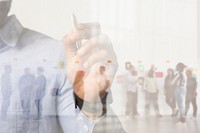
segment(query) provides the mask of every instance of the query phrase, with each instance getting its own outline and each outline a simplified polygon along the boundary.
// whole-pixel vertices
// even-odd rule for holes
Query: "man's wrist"
[[[75,102],[75,106],[76,108],[79,107],[79,109],[83,111],[83,113],[87,116],[89,115],[95,117],[100,117],[104,115],[105,113],[106,115],[107,110],[106,108],[107,104],[106,106],[106,101],[108,93],[105,94],[104,97],[101,97],[100,100],[101,101],[93,102],[84,101],[84,100],[80,98],[74,93]]]

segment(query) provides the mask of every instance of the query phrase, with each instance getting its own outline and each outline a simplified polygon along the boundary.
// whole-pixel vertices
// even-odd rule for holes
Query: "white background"
[[[60,39],[69,32],[72,26],[71,21],[71,14],[75,13],[80,22],[98,21],[102,24],[103,31],[111,37],[121,65],[120,70],[123,70],[125,60],[126,61],[132,61],[135,65],[139,59],[148,66],[151,64],[155,64],[161,69],[165,69],[167,59],[172,63],[167,65],[172,67],[179,61],[184,61],[188,66],[197,67],[197,0],[13,0],[13,4],[11,12],[16,14],[24,26],[41,32],[51,36],[56,39]]]
[[[71,14],[75,13],[79,22],[98,21],[101,23],[103,31],[110,36],[117,54],[120,66],[118,74],[124,74],[124,62],[131,61],[134,65],[138,65],[138,60],[141,60],[147,68],[152,64],[156,64],[157,68],[163,71],[168,67],[174,67],[177,62],[182,61],[192,67],[198,67],[197,60],[197,0],[13,0],[13,3],[11,13],[15,13],[24,26],[41,32],[57,39],[62,39],[63,36],[69,32],[72,26],[71,21]],[[120,100],[121,98],[117,93],[114,98]],[[166,63],[166,59],[170,61],[170,63]],[[115,88],[119,85],[113,84]],[[117,92],[121,92],[120,88]]]

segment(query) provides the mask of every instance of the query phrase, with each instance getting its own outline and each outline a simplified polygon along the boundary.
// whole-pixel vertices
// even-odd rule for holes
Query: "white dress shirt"
[[[9,17],[7,21],[0,29],[0,77],[4,72],[4,66],[9,65],[13,68],[11,74],[13,80],[12,83],[12,94],[10,98],[7,103],[9,107],[8,106],[7,116],[5,121],[0,121],[0,132],[3,133],[48,133],[59,133],[63,132],[67,133],[79,133],[92,132],[94,126],[96,122],[85,117],[78,108],[75,108],[74,101],[72,85],[67,79],[65,71],[65,58],[62,43],[42,34],[22,27],[22,26],[14,15]],[[38,120],[34,119],[37,115],[36,106],[34,103],[34,97],[30,91],[30,98],[29,96],[30,103],[28,100],[23,100],[30,106],[29,110],[27,107],[28,115],[28,119],[23,113],[21,96],[25,94],[29,94],[25,92],[20,92],[19,81],[20,77],[25,74],[25,68],[30,68],[30,73],[33,77],[37,77],[37,71],[36,71],[38,67],[42,67],[44,70],[44,74],[47,80],[45,95],[42,101],[42,118]],[[0,97],[0,104],[3,104],[2,95]],[[27,88],[27,92],[28,91],[34,90],[34,85],[33,88]],[[27,82],[22,84],[28,84]],[[3,111],[2,107],[0,110]]]
[[[11,78],[11,96],[7,99],[3,98],[7,94],[1,94],[0,96],[1,114],[8,114],[2,118],[5,118],[0,120],[0,133],[123,133],[125,132],[119,120],[111,109],[107,103],[107,112],[104,116],[97,120],[91,120],[82,113],[79,108],[75,108],[75,102],[73,92],[72,83],[67,79],[66,72],[66,62],[63,44],[62,43],[38,32],[27,29],[23,27],[14,15],[13,15],[8,18],[6,23],[0,28],[0,77],[5,72],[4,67],[10,65],[12,70],[10,74]],[[36,98],[34,94],[34,89],[36,89],[36,78],[38,75],[37,70],[39,67],[44,69],[43,75],[45,76],[46,82],[45,95],[40,102],[42,107],[36,105]],[[38,109],[41,110],[41,118],[38,117]]]

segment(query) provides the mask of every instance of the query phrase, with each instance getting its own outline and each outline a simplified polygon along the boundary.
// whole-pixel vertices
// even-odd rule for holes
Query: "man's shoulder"
[[[58,40],[54,39],[51,37],[42,33],[35,31],[30,29],[24,28],[22,33],[17,43],[17,47],[15,48],[22,50],[20,51],[24,50],[27,51],[31,50],[32,53],[39,51],[44,50],[44,49],[50,53],[54,52],[54,54],[57,50],[57,53],[64,52],[62,51],[64,46],[61,40]],[[46,51],[44,54],[46,55]],[[61,52],[58,52],[59,51]]]
[[[53,39],[53,38],[49,36],[44,34],[37,31],[32,30],[27,28],[24,28],[20,38],[20,40],[29,41],[49,41],[53,43],[57,43],[60,41]]]

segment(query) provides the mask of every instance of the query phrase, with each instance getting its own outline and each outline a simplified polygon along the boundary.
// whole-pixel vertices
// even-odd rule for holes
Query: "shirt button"
[[[86,132],[89,132],[89,130],[88,126],[84,125],[84,128]]]

